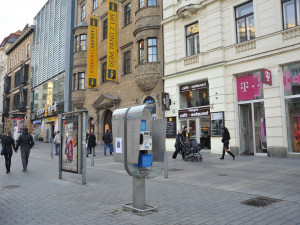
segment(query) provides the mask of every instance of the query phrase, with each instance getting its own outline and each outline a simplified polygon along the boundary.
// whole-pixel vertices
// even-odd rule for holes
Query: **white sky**
[[[1,0],[0,11],[0,44],[5,37],[18,30],[22,30],[26,25],[26,24],[33,25],[33,19],[42,8],[48,0]]]

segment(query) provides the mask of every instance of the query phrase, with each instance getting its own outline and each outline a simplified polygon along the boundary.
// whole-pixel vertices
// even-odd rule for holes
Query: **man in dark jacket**
[[[17,150],[20,145],[21,147],[21,153],[23,169],[23,172],[26,172],[27,170],[28,160],[31,148],[33,147],[34,143],[32,136],[28,133],[28,129],[27,128],[23,128],[23,132],[22,135],[20,135],[19,139],[18,139],[16,148]]]
[[[102,140],[103,140],[105,144],[104,145],[104,156],[106,156],[106,148],[109,147],[110,151],[110,155],[112,155],[113,149],[112,141],[113,141],[111,130],[107,129],[105,134],[102,138]]]
[[[91,132],[88,138],[88,148],[89,154],[94,154],[95,157],[95,149],[94,151],[96,144],[96,138],[93,132]]]

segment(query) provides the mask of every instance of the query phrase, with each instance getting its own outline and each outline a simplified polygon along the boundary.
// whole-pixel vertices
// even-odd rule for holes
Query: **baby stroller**
[[[192,140],[190,144],[190,146],[186,145],[185,144],[182,148],[182,154],[184,154],[184,160],[187,161],[189,161],[188,160],[201,162],[202,160],[202,155],[200,154],[201,148],[201,144],[199,144],[194,140]]]

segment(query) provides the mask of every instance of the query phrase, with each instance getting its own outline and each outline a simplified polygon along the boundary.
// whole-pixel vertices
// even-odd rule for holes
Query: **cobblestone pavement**
[[[274,158],[250,156],[237,156],[234,162],[228,154],[223,162],[218,155],[211,155],[209,151],[203,151],[203,162],[185,162],[178,156],[177,160],[172,160],[169,153],[169,179],[164,179],[163,172],[159,177],[146,181],[146,198],[147,204],[156,206],[159,211],[143,216],[138,216],[130,212],[122,210],[121,204],[132,202],[132,177],[128,176],[123,168],[123,164],[114,162],[112,156],[103,157],[103,148],[99,147],[96,150],[95,167],[90,166],[90,157],[87,161],[87,185],[81,185],[81,175],[63,172],[63,180],[58,180],[58,157],[50,158],[50,144],[37,143],[31,152],[27,173],[22,173],[20,152],[13,155],[11,173],[5,174],[4,157],[0,156],[0,224],[111,224],[115,225],[122,224],[181,224],[257,224],[300,224],[300,160],[288,158]],[[241,202],[259,196],[272,197],[282,201],[260,208],[241,204]]]

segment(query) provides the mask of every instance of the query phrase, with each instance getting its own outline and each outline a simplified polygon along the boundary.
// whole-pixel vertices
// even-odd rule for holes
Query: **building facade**
[[[31,93],[31,117],[33,132],[37,139],[45,142],[49,142],[54,132],[59,130],[58,115],[71,110],[71,97],[70,92],[72,72],[71,70],[72,64],[72,58],[73,38],[72,34],[74,17],[74,1],[60,0],[49,0],[34,18],[34,23],[36,27],[36,31],[34,35],[32,50]]]
[[[6,50],[7,60],[7,75],[5,76],[4,87],[4,131],[6,134],[9,130],[12,132],[14,139],[17,139],[21,132],[22,132],[22,128],[26,127],[31,133],[30,112],[30,83],[31,61],[31,49],[33,41],[34,26],[26,26],[23,31],[22,35]]]
[[[171,102],[170,111],[166,111],[166,117],[176,119],[177,129],[187,126],[190,139],[195,139],[205,147],[210,148],[212,153],[221,153],[222,146],[219,128],[225,125],[231,133],[230,149],[238,154],[262,155],[286,157],[298,157],[300,150],[300,139],[299,79],[299,67],[300,39],[298,1],[288,0],[273,1],[269,0],[236,0],[232,1],[208,0],[197,1],[193,0],[164,0],[163,13],[165,60],[164,75],[165,91],[170,94]],[[171,138],[167,140],[167,148],[173,148],[175,140]]]
[[[112,114],[115,109],[146,103],[154,103],[151,113],[154,118],[163,118],[161,103],[162,83],[161,81],[162,65],[161,13],[161,1],[151,0],[146,1],[130,0],[117,1],[113,2],[118,7],[118,31],[117,54],[117,81],[109,81],[107,78],[107,68],[109,61],[107,57],[107,53],[108,43],[110,39],[108,35],[108,5],[109,1],[91,0],[77,0],[77,17],[76,26],[74,30],[75,41],[73,68],[72,102],[75,110],[85,107],[88,111],[88,130],[95,133],[98,142],[102,140],[102,135],[107,129],[111,129],[111,120]],[[88,70],[89,48],[91,43],[88,37],[90,22],[90,18],[95,18],[99,21],[97,34],[98,47],[97,60],[98,68],[96,74],[96,88],[89,88]]]
[[[4,132],[3,121],[4,123],[3,110],[3,101],[4,87],[4,83],[5,77],[7,73],[7,57],[6,52],[9,47],[15,42],[22,33],[24,31],[18,31],[16,32],[11,34],[5,38],[3,40],[0,45],[0,114],[1,118],[0,125],[0,133],[2,133]]]

